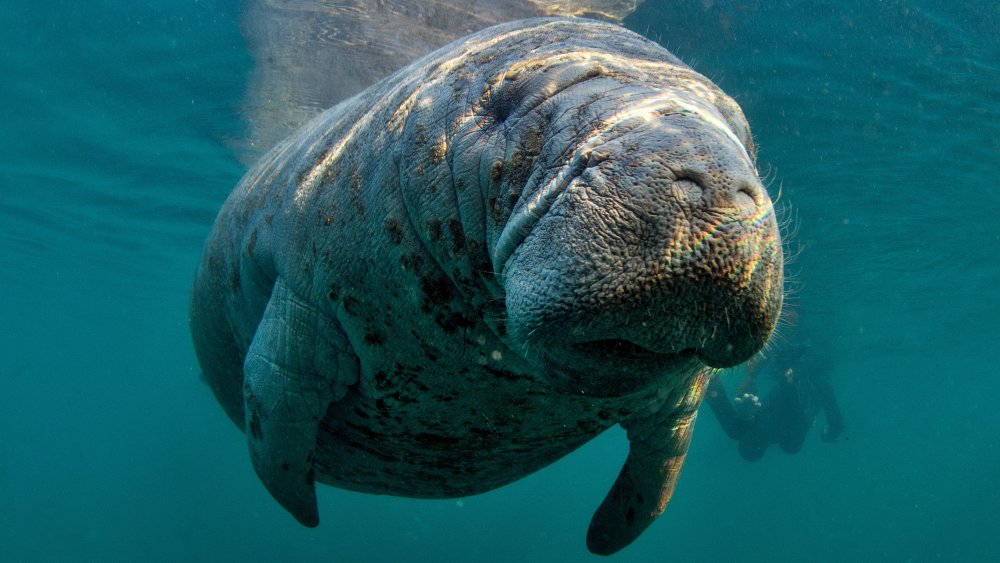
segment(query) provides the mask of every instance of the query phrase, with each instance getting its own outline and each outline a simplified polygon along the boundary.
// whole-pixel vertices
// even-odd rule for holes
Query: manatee
[[[759,177],[748,123],[735,101],[662,47],[614,24],[583,19],[543,18],[500,24],[449,44],[317,116],[262,157],[228,197],[210,233],[194,283],[190,306],[191,332],[203,374],[222,407],[246,435],[252,466],[271,495],[304,526],[319,524],[315,482],[362,492],[429,498],[459,497],[489,491],[541,469],[617,423],[627,431],[630,450],[619,477],[591,520],[586,543],[595,554],[610,554],[629,544],[662,513],[677,483],[705,386],[717,369],[744,363],[765,345],[780,313],[783,294],[782,249],[773,206]]]

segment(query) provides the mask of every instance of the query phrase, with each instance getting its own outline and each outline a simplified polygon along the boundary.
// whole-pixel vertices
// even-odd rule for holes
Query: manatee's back
[[[254,67],[244,109],[250,129],[250,137],[239,151],[243,162],[249,164],[311,117],[360,91],[409,63],[457,38],[502,22],[540,16],[576,16],[619,21],[634,10],[640,0],[572,0],[561,2],[546,2],[542,0],[422,0],[403,2],[374,2],[355,0],[332,4],[306,1],[288,2],[250,0],[241,21],[254,61]]]

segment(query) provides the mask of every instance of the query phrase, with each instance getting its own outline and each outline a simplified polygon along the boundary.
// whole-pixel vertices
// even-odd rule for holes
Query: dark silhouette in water
[[[705,399],[728,436],[738,441],[740,455],[749,462],[761,459],[769,446],[776,443],[787,453],[797,453],[801,448],[805,438],[820,412],[824,412],[826,423],[820,436],[827,442],[835,442],[844,429],[840,410],[828,379],[829,363],[822,352],[814,347],[811,340],[798,323],[798,314],[790,313],[783,343],[762,367],[756,361],[748,365],[746,378],[737,386],[734,402],[730,402],[725,387],[717,376],[708,385]],[[775,383],[762,400],[757,393],[757,378],[759,373],[765,370],[775,375]]]

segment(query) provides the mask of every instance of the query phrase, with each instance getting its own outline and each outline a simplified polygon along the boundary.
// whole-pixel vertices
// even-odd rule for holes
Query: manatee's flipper
[[[630,453],[614,485],[594,515],[587,533],[587,546],[591,552],[601,555],[610,555],[629,545],[664,511],[676,486],[690,442],[698,408],[711,374],[704,370],[697,375],[679,400],[667,400],[658,411],[633,417],[621,423],[627,430],[630,443]]]
[[[295,296],[279,277],[244,362],[245,427],[253,466],[261,480],[273,497],[303,525],[315,528],[319,521],[317,502],[314,488],[315,474],[313,465],[318,426],[331,402],[343,397],[347,386],[356,381],[356,364],[346,360],[346,337],[313,307]]]

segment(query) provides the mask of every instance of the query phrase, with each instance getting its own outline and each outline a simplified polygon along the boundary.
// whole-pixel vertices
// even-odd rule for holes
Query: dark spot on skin
[[[630,506],[627,510],[625,516],[626,524],[630,526],[633,525],[635,518],[635,513],[634,508]]]
[[[331,284],[329,289],[328,298],[331,300],[338,300],[340,291],[339,286],[335,285],[336,284]]]
[[[466,242],[461,223],[458,219],[454,218],[448,219],[447,226],[452,239],[452,250],[455,255],[459,255],[464,251]]]
[[[247,404],[249,411],[249,431],[252,437],[256,440],[260,441],[263,437],[259,408],[253,397],[252,392],[248,392]]]
[[[366,333],[364,337],[365,343],[372,345],[384,345],[384,336],[380,333],[376,331]]]
[[[502,338],[507,336],[506,320],[502,318],[498,318],[495,323],[495,328],[497,335]]]
[[[257,239],[257,231],[255,228],[251,233],[250,238],[247,244],[246,249],[246,254],[252,258],[254,255]]]
[[[376,389],[385,390],[388,386],[388,376],[384,371],[379,371],[375,373],[374,378]]]
[[[610,420],[611,414],[606,410],[602,410],[598,412],[597,416],[603,421],[607,421]]]
[[[273,218],[273,215],[269,214],[264,216],[264,219],[265,225],[270,226],[272,222]]]
[[[537,127],[533,127],[528,129],[523,138],[521,145],[526,154],[535,155],[539,154],[544,143],[544,134],[541,128]]]
[[[498,160],[499,161],[494,161],[491,167],[491,180],[494,182],[499,182],[503,175],[504,163]]]
[[[510,172],[507,183],[511,187],[520,189],[528,180],[528,178],[531,174],[531,166],[535,161],[534,155],[524,153],[520,151],[514,151],[510,158],[510,164],[507,168]]]
[[[376,407],[377,409],[382,415],[387,416],[389,415],[389,410],[387,402],[383,399],[380,398],[375,401]]]
[[[636,500],[639,505],[640,503],[640,505],[644,503],[644,498],[641,494],[637,494],[636,496]]]
[[[428,239],[433,242],[436,242],[440,240],[442,232],[442,222],[436,219],[432,219],[427,221],[427,229]]]
[[[343,305],[346,313],[355,317],[358,313],[358,308],[360,305],[360,301],[352,296],[346,296],[343,300]]]
[[[396,245],[400,244],[403,239],[403,232],[398,221],[392,217],[388,217],[384,222],[384,227],[388,235],[391,242]]]
[[[314,257],[318,254],[318,250],[317,245],[315,241],[313,241],[311,245],[311,252]]]
[[[438,164],[444,159],[445,151],[445,147],[442,143],[438,143],[430,146],[428,150],[428,155],[429,159],[432,164]]]
[[[487,207],[490,213],[490,216],[494,223],[499,224],[502,222],[503,218],[501,206],[498,203],[496,197],[490,197],[487,201]]]
[[[290,471],[291,468],[289,463],[286,462],[281,465],[281,469],[284,471]]]
[[[452,285],[446,276],[425,276],[420,279],[420,287],[426,297],[422,306],[423,312],[430,312],[434,306],[443,306],[449,304],[453,298],[454,294]]]

